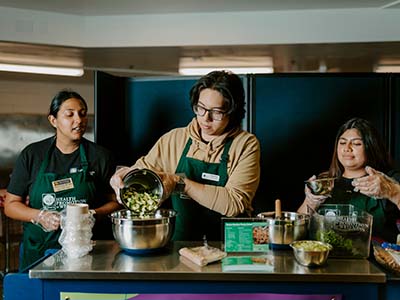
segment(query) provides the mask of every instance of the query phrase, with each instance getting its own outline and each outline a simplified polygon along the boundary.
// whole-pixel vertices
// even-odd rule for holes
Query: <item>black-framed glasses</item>
[[[205,107],[198,105],[194,105],[193,108],[194,113],[199,116],[204,116],[207,111],[212,120],[219,121],[221,121],[224,117],[226,113],[226,112],[220,110],[214,109],[206,109]]]

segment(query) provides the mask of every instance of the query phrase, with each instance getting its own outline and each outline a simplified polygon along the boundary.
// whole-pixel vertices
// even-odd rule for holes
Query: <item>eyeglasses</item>
[[[199,116],[204,116],[207,111],[212,120],[219,121],[221,121],[226,113],[226,112],[221,111],[216,109],[207,109],[199,105],[194,105],[193,108],[194,113]]]

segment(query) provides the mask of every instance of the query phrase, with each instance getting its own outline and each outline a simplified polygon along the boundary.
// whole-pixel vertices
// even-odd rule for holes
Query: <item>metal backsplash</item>
[[[29,114],[0,114],[0,188],[5,188],[8,184],[9,180],[9,176],[11,173],[17,157],[23,148],[24,148],[29,144],[54,135],[54,130],[49,123],[47,119],[47,115]],[[94,137],[93,130],[94,118],[93,116],[89,116],[88,128],[85,137],[88,139],[93,141]]]

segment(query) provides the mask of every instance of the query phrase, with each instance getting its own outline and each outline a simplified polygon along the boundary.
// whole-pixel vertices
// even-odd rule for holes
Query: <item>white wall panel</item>
[[[354,9],[307,10],[248,12],[158,14],[150,14],[115,16],[80,16],[0,7],[0,40],[75,46],[82,47],[132,47],[159,46],[220,45],[281,44],[314,43],[362,42],[395,41],[400,41],[400,9],[379,9],[374,8]]]

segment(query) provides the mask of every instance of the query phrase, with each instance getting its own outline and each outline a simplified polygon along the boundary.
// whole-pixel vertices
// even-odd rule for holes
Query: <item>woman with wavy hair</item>
[[[396,220],[400,218],[400,172],[393,170],[392,161],[380,136],[375,128],[366,120],[359,118],[352,118],[339,128],[336,138],[334,151],[329,171],[327,176],[336,178],[331,196],[314,195],[308,187],[305,188],[305,199],[298,212],[307,213],[307,207],[316,210],[321,203],[328,204],[350,204],[373,215],[373,235],[392,242],[396,241],[396,237],[399,232],[396,226]],[[314,175],[310,180],[316,179]]]

